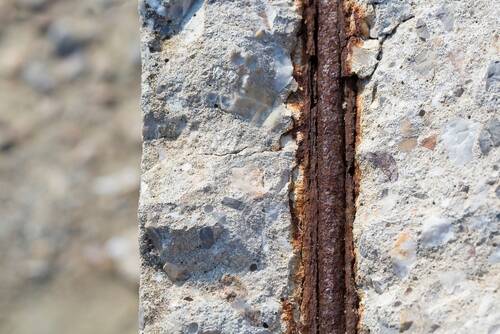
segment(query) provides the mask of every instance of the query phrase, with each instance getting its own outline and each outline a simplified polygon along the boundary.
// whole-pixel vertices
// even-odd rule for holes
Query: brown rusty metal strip
[[[356,145],[359,138],[359,118],[357,105],[357,78],[348,76],[351,71],[346,71],[349,65],[346,60],[349,52],[349,42],[353,40],[359,41],[361,36],[366,34],[367,26],[363,9],[352,0],[344,0],[339,11],[340,23],[341,61],[343,76],[341,82],[343,89],[342,101],[344,109],[345,161],[345,248],[344,252],[345,262],[345,297],[344,301],[345,321],[345,333],[354,334],[358,332],[359,314],[359,296],[356,289],[355,274],[356,259],[354,246],[353,231],[356,209],[356,202],[359,184],[359,169],[356,165],[355,154]]]
[[[318,316],[318,333],[345,333],[344,299],[345,295],[345,260],[344,255],[345,247],[344,243],[345,227],[345,197],[344,114],[342,108],[341,69],[341,53],[339,19],[339,4],[337,0],[317,2],[317,20],[318,24],[316,44],[317,50],[317,86],[318,93],[317,116],[317,156],[318,162],[316,175],[318,186]]]
[[[315,60],[316,12],[313,0],[303,3],[304,30],[302,35],[304,48],[301,57],[302,63],[295,76],[300,88],[297,99],[301,102],[301,111],[299,116],[297,128],[299,143],[297,158],[304,177],[302,181],[301,192],[297,198],[296,213],[300,232],[301,254],[301,270],[302,286],[300,306],[300,315],[298,333],[317,333],[317,307],[318,303],[317,278],[317,238],[317,199],[318,193],[317,180],[315,176],[317,167],[316,140],[316,67]]]
[[[354,254],[352,232],[352,224],[354,220],[356,188],[354,163],[356,130],[356,79],[342,77],[342,61],[348,38],[345,27],[347,26],[341,0],[306,0],[302,2],[304,22],[302,63],[295,70],[295,76],[300,88],[296,97],[302,110],[296,125],[299,148],[297,157],[304,176],[294,209],[294,215],[299,232],[296,238],[301,245],[301,263],[299,271],[301,280],[300,320],[293,325],[294,330],[290,332],[330,334],[339,333],[356,333],[358,300],[354,280]]]

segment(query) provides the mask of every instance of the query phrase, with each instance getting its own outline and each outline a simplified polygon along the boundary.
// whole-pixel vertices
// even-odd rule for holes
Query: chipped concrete
[[[368,39],[368,40],[361,42],[351,46],[349,54],[347,61],[351,70],[349,75],[355,75],[361,79],[367,78],[372,75],[378,63],[378,58],[380,50],[380,44],[378,40],[374,39]]]
[[[311,189],[301,189],[305,171],[297,169],[297,138],[291,135],[302,101],[287,104],[291,94],[299,96],[302,88],[291,75],[300,70],[295,62],[306,47],[297,41],[301,23],[300,10],[293,1],[268,0],[246,1],[143,0],[140,4],[142,23],[143,89],[142,107],[144,123],[141,194],[139,214],[142,265],[140,323],[140,333],[293,333],[302,331],[289,323],[312,315],[296,306],[305,304],[300,293],[297,277],[308,281],[308,272],[297,272],[302,239],[297,239],[291,208]],[[500,276],[498,238],[500,124],[498,120],[499,67],[498,8],[487,0],[474,3],[432,0],[424,2],[358,0],[351,29],[357,36],[348,42],[341,74],[357,78],[356,171],[350,171],[357,182],[356,218],[353,224],[356,285],[360,298],[358,333],[496,333],[500,327],[498,282]]]
[[[140,294],[141,300],[141,333],[280,333],[286,330],[282,315],[282,304],[292,296],[293,285],[289,278],[295,259],[291,242],[292,224],[289,206],[289,188],[295,161],[296,143],[286,132],[292,128],[291,111],[284,105],[289,93],[297,87],[292,75],[293,68],[291,59],[300,18],[293,3],[286,1],[149,1],[140,3],[142,18],[143,91],[142,106],[144,118],[142,176],[139,215],[141,237],[142,273]]]

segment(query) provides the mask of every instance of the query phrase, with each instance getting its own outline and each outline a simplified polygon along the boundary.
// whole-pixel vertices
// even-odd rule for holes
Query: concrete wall
[[[292,6],[281,1],[170,1],[160,4],[156,1],[146,1],[140,5],[144,23],[142,44],[144,64],[143,81],[144,145],[140,211],[139,215],[142,233],[141,249],[143,257],[141,296],[144,321],[143,330],[147,333],[243,333],[282,332],[284,328],[281,318],[283,301],[290,293],[289,277],[294,259],[291,241],[291,215],[289,207],[289,189],[296,148],[295,141],[284,133],[292,127],[291,113],[284,103],[293,86],[291,55],[300,18]]]
[[[142,265],[140,320],[140,333],[300,333],[303,314],[301,288],[305,278],[301,272],[300,224],[295,221],[294,212],[302,177],[297,158],[301,132],[294,128],[301,116],[300,101],[290,101],[303,87],[293,78],[301,61],[302,6],[297,2],[275,0],[235,1],[141,0],[143,81],[142,111],[144,120],[141,194],[139,216]],[[359,333],[500,333],[498,220],[499,200],[498,170],[500,131],[497,108],[500,76],[497,6],[491,1],[361,1],[355,4],[360,39],[346,50],[347,73],[357,75],[357,134],[356,157],[358,193],[354,226],[356,288],[359,295]]]
[[[498,110],[499,74],[498,6],[489,1],[386,1],[372,6],[370,38],[379,40],[380,48],[376,69],[370,77],[362,82],[358,100],[361,131],[357,154],[361,178],[354,229],[357,254],[357,282],[362,298],[361,327],[370,333],[500,333],[499,285],[500,277],[498,238],[499,188],[498,175],[500,127]]]

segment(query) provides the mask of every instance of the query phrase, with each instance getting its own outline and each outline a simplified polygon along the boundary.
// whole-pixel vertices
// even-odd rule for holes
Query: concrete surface
[[[141,193],[139,213],[142,266],[140,305],[141,333],[285,333],[284,304],[293,298],[296,254],[292,244],[292,225],[289,202],[295,195],[290,183],[295,177],[296,142],[290,136],[292,108],[285,104],[288,94],[298,87],[292,77],[292,55],[301,46],[294,44],[301,20],[293,1],[231,1],[141,0],[143,83],[142,109],[144,121]],[[356,283],[361,298],[359,333],[500,333],[499,303],[500,251],[498,238],[500,125],[498,111],[500,75],[498,24],[499,10],[494,2],[418,1],[358,1],[364,41],[353,46],[347,58],[351,73],[358,75],[358,138],[356,158],[360,177],[354,230],[356,257]]]
[[[357,282],[362,298],[361,333],[500,333],[499,258],[499,164],[498,139],[500,134],[498,104],[500,88],[498,76],[499,44],[498,27],[499,7],[492,1],[463,2],[451,1],[385,1],[368,5],[372,7],[370,38],[377,39],[381,46],[377,67],[371,76],[362,82],[358,98],[361,133],[356,154],[361,176],[354,231],[357,254]]]
[[[145,1],[140,3],[142,22],[143,87],[142,108],[144,120],[142,174],[139,216],[141,231],[142,274],[141,279],[141,332],[148,333],[279,333],[285,329],[281,318],[282,303],[290,293],[289,275],[294,259],[291,242],[291,216],[289,206],[289,189],[292,169],[294,165],[296,144],[285,132],[292,127],[291,114],[284,103],[293,86],[291,54],[300,20],[291,3],[283,1]]]

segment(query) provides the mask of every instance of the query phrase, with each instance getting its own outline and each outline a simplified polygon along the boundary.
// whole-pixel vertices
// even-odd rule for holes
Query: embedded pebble
[[[366,155],[367,160],[371,163],[374,168],[380,169],[383,173],[388,179],[388,180],[392,182],[397,181],[398,177],[398,171],[396,162],[393,156],[386,152],[376,151],[378,152],[371,152]]]
[[[187,280],[190,276],[189,272],[181,266],[169,262],[165,262],[164,266],[163,264],[163,269],[171,281],[175,282],[179,282]]]
[[[169,117],[163,113],[149,113],[144,116],[143,124],[143,136],[144,140],[151,140],[156,139],[165,138],[169,140],[175,140],[180,136],[187,125],[187,120],[185,116],[181,115],[182,116]]]
[[[422,245],[427,248],[440,246],[445,244],[454,238],[454,233],[452,225],[450,220],[446,218],[438,217],[435,216],[427,218],[422,227],[421,241]]]
[[[424,138],[421,143],[422,146],[430,150],[434,150],[436,146],[437,142],[437,135],[431,135],[431,136]]]
[[[211,227],[205,226],[200,229],[199,235],[201,242],[201,246],[206,249],[211,248],[215,241],[214,233]]]
[[[493,265],[496,264],[500,263],[500,248],[496,247],[489,256],[488,258],[488,262]]]
[[[473,157],[473,153],[472,151],[474,143],[477,137],[478,124],[468,120],[462,119],[456,119],[446,124],[443,132],[441,136],[441,141],[448,155],[449,159],[458,165],[463,165],[471,161]]]
[[[492,88],[496,90],[500,85],[500,61],[491,61],[489,65],[488,66],[485,79],[486,82],[485,87],[488,92]]]
[[[452,14],[447,8],[443,7],[442,7],[437,11],[436,16],[439,18],[443,25],[446,31],[452,31],[454,26],[454,19]]]
[[[492,148],[500,146],[500,121],[496,118],[491,120],[485,125],[480,133],[479,138],[479,146],[483,154],[488,154]]]
[[[429,39],[430,38],[430,34],[427,26],[424,20],[420,19],[419,18],[416,22],[416,28],[417,34],[420,39],[424,41]]]
[[[240,210],[243,208],[244,204],[243,202],[233,198],[228,197],[224,197],[221,203],[224,205],[236,210]]]

